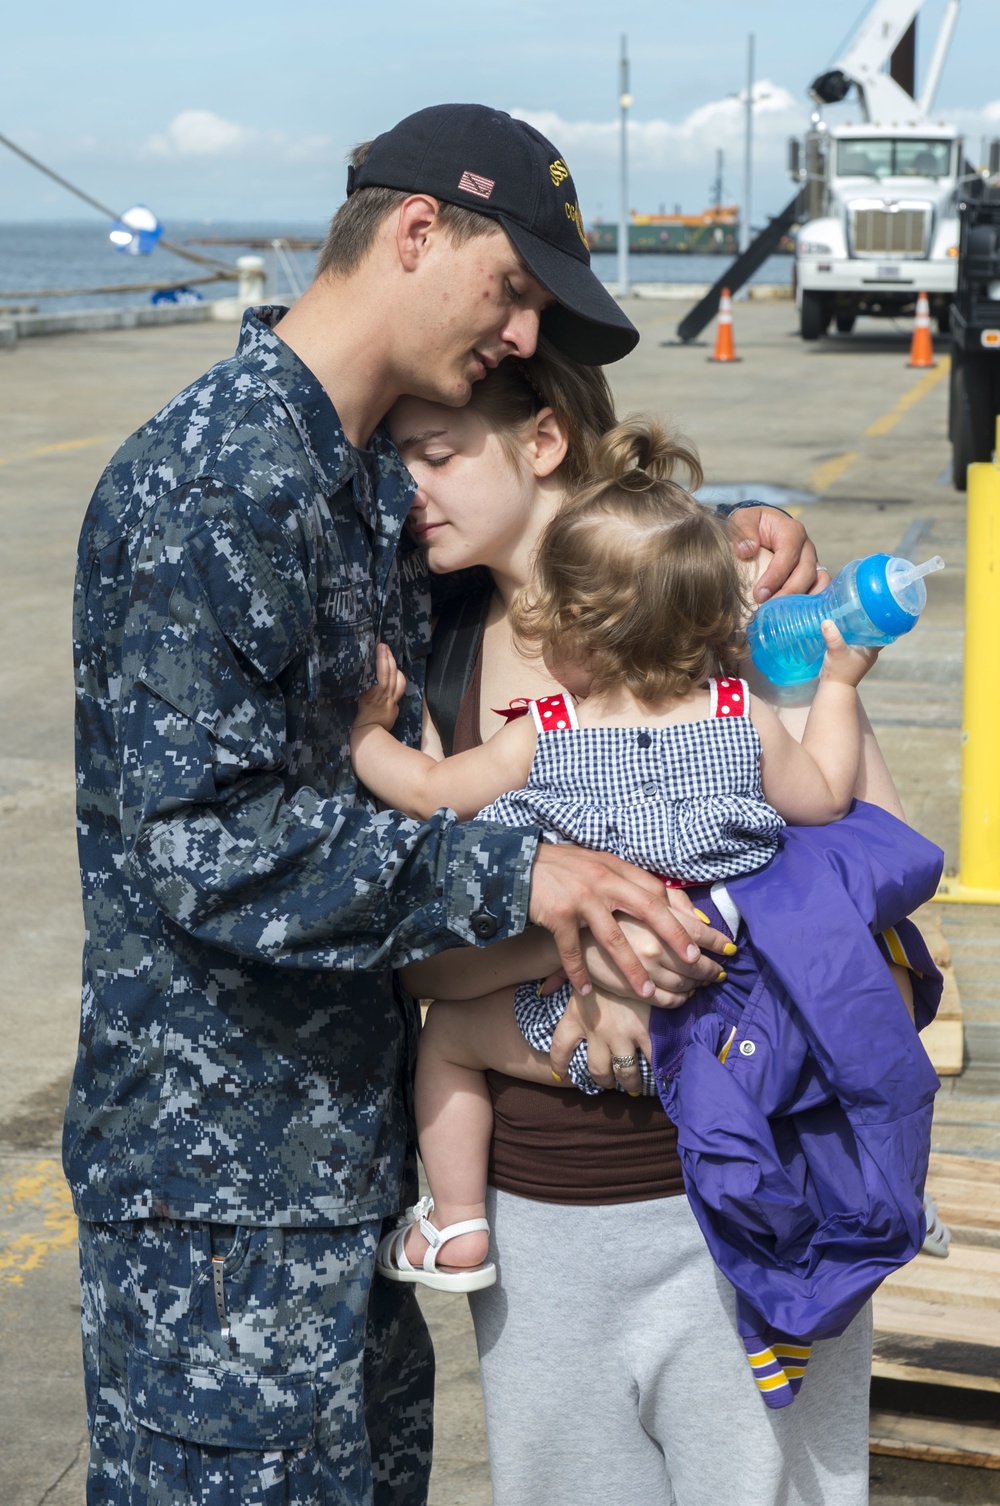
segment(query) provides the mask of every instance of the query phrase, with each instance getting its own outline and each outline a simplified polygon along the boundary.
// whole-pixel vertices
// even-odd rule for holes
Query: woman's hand
[[[656,988],[646,1002],[658,1007],[677,1007],[690,997],[694,987],[705,981],[714,981],[718,973],[717,963],[712,964],[713,972],[709,977],[692,981],[689,969],[683,969],[677,953],[669,949],[646,924],[620,915],[619,926]],[[711,927],[682,890],[666,890],[667,902],[675,918],[691,940],[703,951],[730,956],[735,955],[736,947],[725,934]],[[624,996],[629,994],[628,982],[586,931],[582,937],[584,962],[596,986],[602,990]],[[555,974],[546,980],[545,992],[553,991],[565,978],[565,974]]]
[[[644,1057],[651,1059],[651,1043],[648,1030],[650,1005],[596,989],[584,998],[575,993],[555,1030],[550,1055],[552,1070],[560,1079],[565,1078],[570,1060],[578,1043],[585,1039],[587,1043],[588,1067],[592,1077],[605,1089],[614,1089],[616,1082],[633,1095],[640,1093],[642,1084],[638,1062],[631,1066],[612,1066],[612,1058]]]
[[[617,989],[644,999],[653,999],[658,985],[637,953],[624,927],[630,918],[642,924],[641,937],[652,935],[650,962],[665,955],[672,980],[686,983],[685,995],[698,984],[716,980],[719,964],[701,954],[699,945],[715,945],[724,952],[728,940],[701,923],[688,902],[686,911],[673,908],[660,879],[609,854],[562,844],[540,843],[534,863],[529,906],[529,920],[546,928],[552,935],[568,980],[582,995],[590,992],[590,970],[583,951],[583,935],[587,930],[613,970]],[[680,992],[668,986],[668,993]]]
[[[760,604],[775,594],[806,594],[828,583],[830,577],[817,563],[816,551],[803,525],[777,508],[762,505],[757,507],[743,507],[733,512],[727,520],[727,530],[738,558],[747,562],[755,560],[764,551],[770,551],[771,557],[752,588],[753,599]]]
[[[397,718],[399,703],[406,689],[406,678],[398,668],[389,646],[380,642],[376,648],[376,667],[377,685],[360,696],[352,731],[359,732],[366,727],[375,726],[391,731]]]

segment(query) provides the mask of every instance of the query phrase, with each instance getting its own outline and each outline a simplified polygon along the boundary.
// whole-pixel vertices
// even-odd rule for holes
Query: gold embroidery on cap
[[[562,158],[558,158],[549,165],[549,172],[553,185],[557,187],[561,183],[570,175],[568,167]]]
[[[578,202],[572,203],[566,201],[564,205],[566,216],[574,222],[583,244],[589,248],[584,228],[582,216]]]

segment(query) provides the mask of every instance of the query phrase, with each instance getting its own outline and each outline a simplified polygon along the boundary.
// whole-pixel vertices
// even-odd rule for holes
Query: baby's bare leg
[[[548,1056],[529,1047],[517,1025],[513,1010],[514,990],[508,988],[473,1002],[437,1001],[430,1007],[420,1041],[416,1074],[416,1110],[419,1148],[435,1204],[432,1221],[438,1229],[464,1220],[484,1217],[489,1147],[493,1124],[492,1106],[484,1072],[495,1070],[533,1082],[554,1083]],[[475,1266],[486,1258],[488,1237],[483,1231],[456,1236],[444,1246],[437,1263],[442,1268]],[[404,1245],[408,1259],[417,1266],[422,1260],[428,1244],[415,1224]]]

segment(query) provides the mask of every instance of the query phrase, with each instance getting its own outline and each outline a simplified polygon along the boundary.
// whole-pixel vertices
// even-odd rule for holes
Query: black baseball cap
[[[502,226],[531,274],[558,301],[542,313],[542,332],[564,354],[586,365],[604,365],[626,356],[638,343],[639,333],[592,270],[577,194],[568,166],[555,147],[534,127],[501,111],[475,104],[446,104],[419,110],[373,140],[364,163],[348,171],[347,193],[373,185],[426,194],[493,218]]]

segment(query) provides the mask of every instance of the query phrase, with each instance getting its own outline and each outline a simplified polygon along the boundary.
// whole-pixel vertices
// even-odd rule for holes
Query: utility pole
[[[748,55],[746,101],[743,211],[741,218],[740,248],[741,252],[748,250],[751,239],[752,156],[754,61],[755,34],[750,34],[748,38]]]
[[[628,174],[627,125],[628,111],[633,102],[629,89],[629,62],[627,52],[627,39],[624,33],[621,37],[621,52],[619,72],[620,138],[620,203],[618,233],[618,296],[626,296],[629,290],[628,254],[629,250]]]

